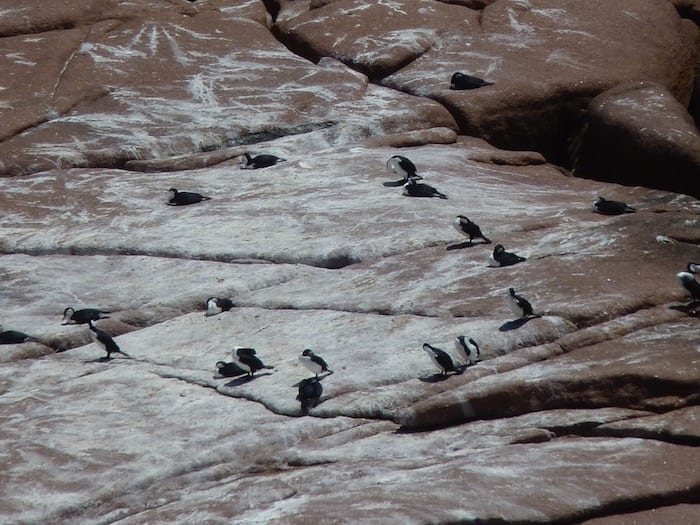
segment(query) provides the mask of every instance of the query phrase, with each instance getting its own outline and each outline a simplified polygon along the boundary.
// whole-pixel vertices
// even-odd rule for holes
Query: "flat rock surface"
[[[578,178],[553,162],[551,140],[574,140],[570,117],[618,81],[656,81],[691,135],[682,109],[689,100],[697,30],[686,17],[693,7],[660,2],[432,1],[151,1],[140,4],[95,0],[78,8],[52,1],[0,8],[3,78],[0,82],[0,305],[2,330],[22,330],[34,340],[0,347],[0,515],[6,523],[561,523],[692,523],[698,507],[700,339],[699,306],[677,282],[676,274],[700,259],[700,203],[689,194]],[[97,322],[126,354],[106,358],[86,325],[61,325],[64,308],[100,308],[108,317]],[[409,157],[426,183],[448,198],[406,197],[400,178],[385,167],[394,154]],[[324,357],[331,371],[319,375],[322,393],[304,412],[297,398],[299,382],[314,375],[297,359],[307,347]],[[252,347],[267,367],[248,376],[223,376],[218,369],[236,346]],[[470,68],[497,83],[475,92],[449,91],[445,84],[453,70]],[[590,209],[597,195],[626,202],[638,212],[608,217]],[[623,118],[633,131],[651,125],[673,137],[682,127],[638,113]],[[427,342],[449,352],[458,370],[443,376],[421,347]],[[241,170],[241,154],[273,153],[287,160],[262,170]],[[452,227],[456,215],[468,215],[492,242],[469,241]],[[480,345],[480,361],[468,366],[453,343],[458,335],[473,337]],[[497,243],[527,259],[511,267],[489,267],[489,257]],[[531,302],[537,316],[519,319],[505,301],[511,287]],[[172,187],[211,197],[193,206],[166,205]],[[500,149],[484,139],[520,136],[520,125],[533,135],[514,150]],[[204,315],[208,297],[230,298],[235,306],[219,315]]]

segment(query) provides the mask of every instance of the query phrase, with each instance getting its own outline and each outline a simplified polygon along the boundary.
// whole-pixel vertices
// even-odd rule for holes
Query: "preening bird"
[[[305,349],[299,359],[300,362],[317,377],[322,372],[328,372],[332,373],[324,359],[319,356],[309,349]]]
[[[0,345],[9,344],[19,344],[32,341],[37,341],[37,339],[22,332],[14,330],[2,330],[2,326],[0,324]]]
[[[424,178],[417,174],[417,169],[413,162],[405,156],[395,155],[388,159],[386,164],[388,169],[393,173],[403,178],[404,182],[408,182],[410,180],[420,180]]]
[[[513,265],[526,260],[527,258],[516,255],[515,253],[507,252],[502,244],[497,244],[494,248],[492,255],[489,257],[488,266],[493,267],[503,267]]]
[[[696,263],[688,263],[686,271],[678,273],[677,276],[678,280],[683,288],[691,295],[691,301],[700,301],[700,283],[696,280],[695,275],[700,273],[700,264]]]
[[[484,236],[479,226],[464,215],[459,215],[453,220],[453,225],[457,231],[469,238],[469,242],[472,243],[473,239],[479,238],[485,241],[485,245],[491,243],[491,240]]]
[[[593,210],[601,214],[610,215],[618,215],[626,213],[632,213],[636,212],[636,209],[628,205],[624,202],[611,200],[607,200],[600,196],[593,202]]]
[[[234,377],[248,373],[244,370],[235,363],[228,363],[223,361],[219,361],[216,363],[217,371],[224,377]]]
[[[207,310],[205,316],[212,316],[216,315],[225,311],[229,311],[234,305],[231,299],[224,298],[211,297],[207,299],[206,306]]]
[[[520,318],[535,316],[532,306],[528,300],[521,296],[516,294],[514,288],[510,287],[509,290],[509,294],[507,298],[509,306],[512,312]]]
[[[447,375],[448,372],[455,372],[456,370],[453,360],[448,353],[441,349],[424,342],[423,349],[430,357],[433,363],[441,373],[441,375]]]
[[[307,414],[308,410],[317,404],[323,392],[323,388],[321,383],[317,377],[310,378],[306,378],[299,383],[298,390],[298,394],[296,398],[301,404],[301,409],[302,413]]]
[[[239,347],[235,347],[231,352],[234,363],[246,372],[248,376],[252,377],[256,371],[263,369],[273,369],[273,366],[264,365],[262,361],[257,357],[256,352],[253,348]]]
[[[480,350],[476,341],[472,338],[467,339],[464,335],[459,335],[455,341],[455,346],[458,353],[466,365],[467,364],[472,365],[479,361],[480,355]]]

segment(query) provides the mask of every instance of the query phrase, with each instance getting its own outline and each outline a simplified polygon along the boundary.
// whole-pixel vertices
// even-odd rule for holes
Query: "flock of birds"
[[[472,338],[461,335],[453,341],[461,364],[457,365],[448,352],[428,343],[423,343],[423,349],[428,355],[442,377],[450,373],[459,373],[480,360],[479,344]],[[92,338],[107,354],[100,360],[111,360],[114,353],[129,357],[109,334],[95,325],[97,321],[108,318],[108,312],[93,308],[75,309],[69,307],[64,310],[62,325],[87,324]],[[405,156],[395,155],[388,159],[386,166],[393,173],[402,177],[399,181],[384,184],[386,186],[403,186],[405,195],[411,197],[433,197],[447,199],[446,195],[429,185],[421,182],[423,178],[412,161]],[[299,357],[299,362],[315,375],[299,382],[297,399],[301,404],[303,414],[319,402],[323,392],[320,373],[333,374],[325,360],[310,349],[305,349]],[[233,377],[243,375],[252,378],[257,371],[275,368],[262,362],[253,348],[236,346],[231,352],[232,362],[218,361],[215,366],[222,377]],[[481,244],[491,244],[491,240],[484,235],[479,225],[463,215],[457,215],[452,224],[458,232],[467,237],[469,246],[479,239]],[[691,304],[700,301],[700,285],[695,276],[700,274],[700,263],[689,263],[685,271],[677,274],[678,281],[691,296]],[[542,315],[534,312],[531,303],[511,287],[508,291],[507,300],[509,307],[518,319],[525,320]],[[593,211],[607,215],[617,215],[636,212],[636,209],[623,202],[598,197],[593,204]],[[503,245],[497,243],[488,260],[488,266],[495,267],[511,266],[526,261],[525,257],[506,251]],[[180,206],[196,204],[212,198],[196,193],[171,189],[167,205]],[[272,166],[286,160],[272,155],[259,155],[254,157],[245,152],[241,169],[258,169]],[[455,73],[452,78],[451,89],[471,89],[492,84],[475,77]],[[206,300],[206,316],[212,316],[231,310],[235,305],[231,299],[211,297]],[[40,340],[22,332],[11,330],[3,331],[0,325],[0,344],[17,344]]]

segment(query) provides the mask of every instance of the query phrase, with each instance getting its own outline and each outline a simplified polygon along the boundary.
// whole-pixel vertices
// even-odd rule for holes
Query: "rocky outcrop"
[[[646,188],[620,174],[624,185],[574,176],[551,155],[579,132],[592,96],[616,103],[614,83],[645,80],[634,108],[618,119],[633,143],[661,157],[663,138],[693,135],[682,108],[687,101],[694,28],[666,2],[420,1],[415,2],[158,0],[137,4],[104,0],[73,8],[62,2],[32,2],[4,10],[0,23],[3,67],[0,157],[0,306],[3,329],[22,330],[37,340],[0,347],[0,437],[3,453],[0,514],[7,523],[337,523],[392,522],[623,523],[628,520],[686,523],[698,506],[698,305],[678,283],[675,274],[700,257],[700,205],[690,192]],[[85,325],[60,325],[66,306],[101,308],[110,318],[97,322],[127,354],[107,360]],[[385,164],[394,155],[406,156],[446,199],[409,197]],[[323,356],[332,371],[319,376],[322,391],[304,412],[297,397],[301,381],[313,375],[298,360],[306,347]],[[251,377],[221,374],[216,362],[230,362],[235,346],[253,347],[266,366]],[[497,84],[471,92],[447,91],[446,77],[468,61]],[[426,341],[447,351],[458,365],[455,373],[441,375],[421,347]],[[638,212],[608,217],[590,210],[596,196],[626,201]],[[471,243],[451,225],[458,214],[476,221],[492,243]],[[243,152],[276,154],[287,160],[262,170],[240,170]],[[537,315],[518,320],[505,302],[511,286],[530,301]],[[480,361],[467,366],[453,344],[458,335],[473,337],[480,344]],[[497,242],[527,259],[513,266],[494,268],[487,263]],[[169,187],[211,197],[193,206],[166,206]],[[204,303],[211,296],[233,299],[232,310],[207,317]],[[490,141],[518,137],[538,150],[502,149]],[[671,163],[695,144],[673,139]],[[576,146],[591,157],[591,123]],[[643,104],[663,93],[663,111],[655,113]],[[633,141],[644,127],[655,130],[658,140]],[[300,56],[305,45],[314,46],[314,62]],[[467,119],[482,122],[467,135]]]
[[[686,110],[667,89],[660,85],[643,83],[622,84],[598,96],[592,101],[588,109],[586,126],[581,136],[574,171],[575,175],[632,185],[637,184],[664,188],[674,191],[700,197],[700,133]]]

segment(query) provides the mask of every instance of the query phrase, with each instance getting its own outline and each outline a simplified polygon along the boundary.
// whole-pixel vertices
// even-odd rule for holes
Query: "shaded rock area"
[[[676,274],[700,259],[699,136],[689,113],[697,56],[696,1],[400,0],[369,2],[350,0],[152,0],[142,3],[96,0],[72,7],[62,2],[29,2],[0,8],[0,109],[0,305],[2,330],[19,330],[35,338],[27,343],[0,345],[0,442],[3,460],[0,513],[5,523],[695,523],[700,505],[700,392],[700,307],[677,282]],[[410,197],[385,163],[393,155],[405,155],[446,199]],[[62,325],[63,309],[100,308],[106,317],[96,322],[126,354],[108,358],[85,325]],[[304,412],[297,397],[301,380],[314,376],[298,359],[306,347],[325,358],[331,371],[319,373],[322,391]],[[265,369],[223,376],[216,362],[231,362],[233,347],[253,347]],[[448,90],[450,74],[458,70],[482,76],[495,84],[471,91]],[[590,209],[597,196],[628,202],[637,212],[607,217]],[[456,215],[468,215],[492,242],[470,241],[452,227]],[[421,346],[427,342],[448,352],[457,371],[442,375]],[[243,153],[277,155],[287,160],[260,170],[240,170]],[[507,305],[509,287],[530,300],[537,315],[519,319]],[[497,243],[527,259],[513,266],[491,267],[488,260]],[[469,365],[454,346],[458,335],[474,338],[480,346],[480,361]],[[211,198],[190,206],[166,206],[170,187]],[[209,297],[232,299],[230,311],[205,316]]]

